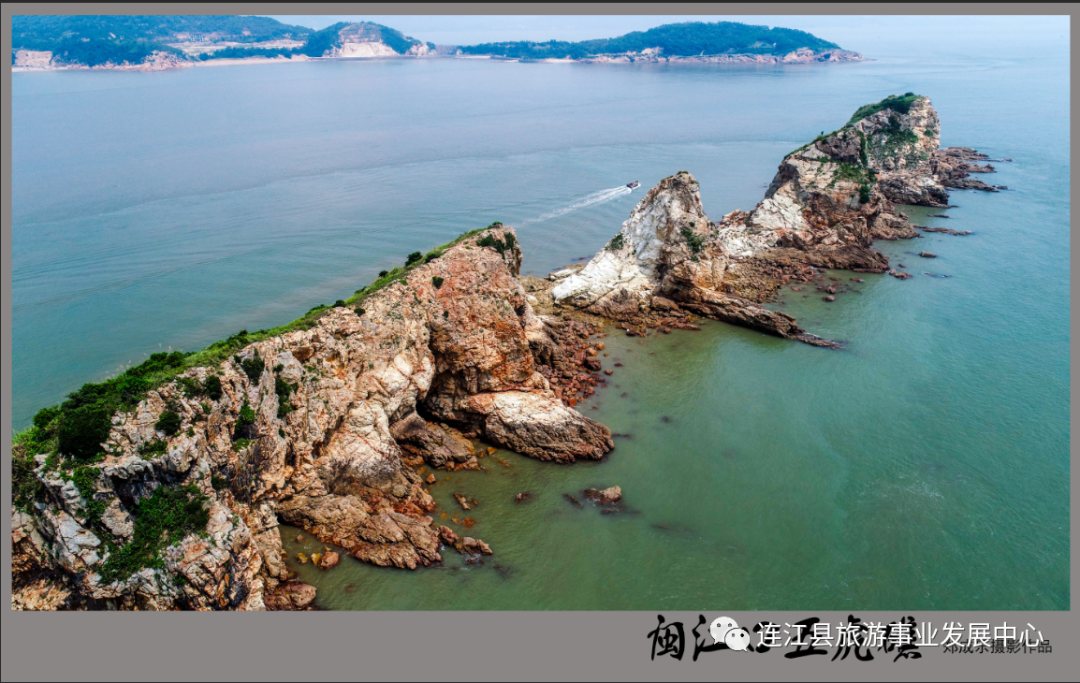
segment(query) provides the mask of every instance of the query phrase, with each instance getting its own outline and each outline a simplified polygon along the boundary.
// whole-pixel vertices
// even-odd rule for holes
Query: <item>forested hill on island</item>
[[[691,22],[665,25],[612,38],[581,41],[499,42],[468,46],[437,45],[410,37],[392,28],[371,22],[340,23],[318,30],[282,23],[269,17],[193,15],[66,16],[27,15],[12,17],[12,65],[18,70],[73,68],[154,70],[183,67],[214,60],[255,61],[305,61],[313,59],[423,57],[489,58],[527,61],[636,62],[793,63],[862,61],[863,56],[806,32],[787,28],[749,25],[735,22]]]
[[[463,53],[473,55],[496,55],[514,58],[539,59],[581,59],[609,55],[653,53],[669,57],[690,57],[720,55],[784,55],[803,48],[819,53],[841,50],[840,46],[800,30],[726,22],[709,23],[689,22],[663,25],[649,30],[632,32],[615,38],[590,40],[577,42],[551,41],[541,43],[528,41],[490,43],[460,48]]]

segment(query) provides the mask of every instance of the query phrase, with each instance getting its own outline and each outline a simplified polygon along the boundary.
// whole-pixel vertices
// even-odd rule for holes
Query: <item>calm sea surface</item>
[[[904,56],[841,66],[745,68],[513,64],[457,60],[317,63],[194,69],[158,73],[70,72],[15,74],[13,81],[13,415],[16,428],[84,382],[100,380],[160,349],[195,350],[238,331],[275,326],[351,293],[406,257],[496,220],[516,226],[526,255],[523,271],[538,275],[592,254],[614,234],[644,190],[682,168],[696,175],[710,216],[755,206],[785,152],[843,124],[859,105],[909,90],[930,96],[942,119],[942,142],[1015,159],[990,180],[1012,189],[996,194],[955,192],[947,221],[911,208],[915,222],[976,232],[877,245],[917,276],[908,282],[874,275],[832,304],[788,291],[781,305],[812,333],[849,342],[842,353],[814,348],[718,323],[652,340],[610,336],[605,368],[622,361],[609,387],[582,408],[616,432],[630,434],[604,462],[556,467],[504,452],[509,469],[487,458],[487,472],[442,475],[433,493],[449,516],[460,517],[452,492],[479,498],[473,530],[497,551],[483,566],[468,566],[451,551],[443,567],[413,572],[371,567],[349,559],[328,574],[297,565],[324,607],[348,609],[1067,609],[1069,605],[1069,97],[1067,52],[986,51],[993,58]],[[628,510],[616,516],[570,506],[561,494],[621,485]],[[321,548],[282,528],[291,555]],[[634,193],[602,192],[633,180],[643,187]],[[533,503],[515,506],[514,493],[532,490]]]

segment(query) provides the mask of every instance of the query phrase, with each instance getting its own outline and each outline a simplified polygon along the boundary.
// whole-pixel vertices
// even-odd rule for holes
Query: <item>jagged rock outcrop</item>
[[[444,467],[449,463],[466,463],[473,457],[473,449],[469,440],[457,430],[446,426],[428,422],[414,412],[391,425],[391,434],[400,447],[407,452],[417,455],[433,467]]]
[[[599,458],[613,448],[610,431],[567,405],[538,369],[566,363],[575,350],[547,332],[567,325],[535,315],[517,277],[522,256],[511,228],[494,226],[478,237],[467,239],[365,299],[363,315],[344,307],[329,309],[314,326],[247,345],[218,365],[195,368],[154,390],[131,411],[115,413],[101,461],[77,466],[74,478],[40,454],[36,473],[45,490],[30,514],[18,513],[13,539],[18,551],[15,605],[36,610],[44,605],[156,609],[300,609],[310,607],[314,591],[295,582],[285,563],[277,524],[282,521],[301,527],[323,542],[336,544],[361,561],[413,569],[441,562],[440,533],[430,514],[437,507],[416,471],[403,464],[403,454],[420,454],[433,466],[452,464],[473,453],[467,433],[539,459],[563,462]],[[205,497],[209,521],[133,574],[106,581],[104,567],[141,532],[143,503],[157,492],[184,486]],[[492,552],[484,542],[470,538],[456,544],[466,553]],[[160,431],[164,414],[175,413],[178,426],[171,437]],[[212,398],[190,389],[220,383],[220,397]]]
[[[649,312],[654,297],[659,297],[704,315],[810,343],[826,343],[802,331],[791,316],[770,310],[747,298],[739,281],[747,278],[738,261],[769,247],[768,238],[739,226],[747,214],[730,214],[717,226],[704,215],[697,180],[684,171],[663,180],[647,193],[624,224],[621,232],[583,269],[562,279],[550,293],[557,303],[579,307],[597,315],[618,320],[630,320]]]
[[[548,276],[557,282],[550,294],[557,304],[581,309],[599,316],[624,322],[668,309],[668,300],[698,314],[820,346],[836,345],[803,331],[793,317],[763,307],[785,283],[808,281],[819,267],[873,273],[889,272],[888,258],[872,248],[873,240],[918,238],[918,231],[896,205],[948,206],[947,188],[966,181],[967,162],[987,158],[963,147],[939,151],[940,123],[928,98],[907,93],[861,108],[847,125],[792,152],[784,158],[762,201],[751,212],[733,211],[714,224],[702,210],[697,180],[685,170],[663,180],[636,205],[619,233],[583,268],[567,268]]]
[[[987,155],[965,147],[957,147],[936,151],[932,160],[933,170],[945,187],[956,189],[972,189],[991,192],[997,192],[1000,187],[990,185],[980,180],[968,177],[970,173],[993,173],[997,170],[990,164],[981,165],[970,162],[985,161],[989,159]]]

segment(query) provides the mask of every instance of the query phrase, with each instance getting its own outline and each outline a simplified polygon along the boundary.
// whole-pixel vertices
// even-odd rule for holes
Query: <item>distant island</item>
[[[646,31],[633,32],[614,38],[575,42],[559,41],[537,42],[527,41],[488,43],[460,48],[462,53],[470,55],[488,55],[522,59],[558,59],[589,60],[601,57],[648,55],[671,57],[692,57],[745,55],[764,56],[781,56],[803,49],[819,53],[839,51],[840,46],[799,30],[750,25],[733,22],[687,22],[663,25]]]
[[[27,15],[12,17],[12,68],[17,71],[67,69],[159,70],[204,64],[247,63],[355,58],[479,58],[541,62],[629,63],[640,62],[778,63],[846,62],[864,60],[863,56],[800,30],[725,22],[690,22],[665,25],[612,38],[572,42],[554,40],[545,42],[523,41],[486,43],[472,46],[438,45],[412,38],[390,27],[371,22],[337,23],[320,30],[285,24],[269,17],[249,16],[181,15],[71,16]]]

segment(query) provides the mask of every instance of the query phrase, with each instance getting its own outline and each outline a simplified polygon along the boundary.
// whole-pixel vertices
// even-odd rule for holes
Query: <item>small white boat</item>
[[[635,180],[635,181],[632,182],[627,184],[626,187],[630,188],[631,190],[638,187],[639,186],[639,182]]]

